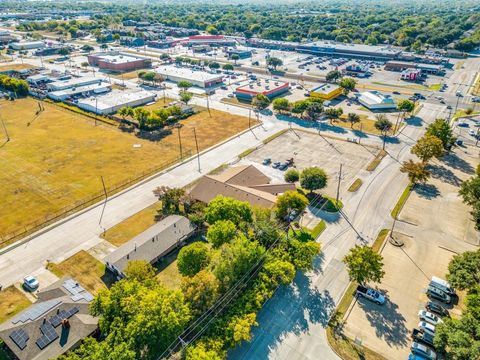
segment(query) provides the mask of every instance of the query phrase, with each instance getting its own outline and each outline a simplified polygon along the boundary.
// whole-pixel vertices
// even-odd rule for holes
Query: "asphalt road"
[[[357,193],[345,193],[342,200],[345,205],[343,210],[356,231],[342,218],[329,217],[322,214],[328,224],[326,229],[319,239],[322,246],[322,253],[315,263],[315,269],[307,274],[298,274],[294,282],[291,286],[280,289],[277,293],[263,308],[258,315],[259,326],[254,329],[252,341],[236,348],[228,355],[231,360],[284,359],[295,360],[318,359],[327,360],[340,359],[329,347],[326,338],[325,328],[332,313],[348,285],[348,276],[342,260],[348,250],[356,244],[372,243],[381,229],[390,227],[392,220],[389,215],[398,198],[408,183],[406,176],[399,171],[401,162],[411,157],[409,150],[419,136],[423,133],[425,124],[445,115],[445,106],[426,104],[420,112],[416,121],[404,128],[398,138],[399,142],[386,145],[390,155],[385,158],[376,170],[365,179],[363,185]],[[362,236],[363,240],[358,237],[357,232]]]

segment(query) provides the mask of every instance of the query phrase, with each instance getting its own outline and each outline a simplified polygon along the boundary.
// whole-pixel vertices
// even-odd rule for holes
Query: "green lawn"
[[[324,230],[325,230],[326,226],[326,222],[323,220],[322,220],[311,230],[311,234],[314,239],[317,239]]]
[[[361,179],[357,178],[350,186],[348,190],[350,192],[355,192],[360,188],[363,183]]]
[[[397,218],[408,198],[413,188],[413,187],[410,183],[405,189],[401,195],[397,203],[393,209],[391,213],[391,217],[395,219]]]

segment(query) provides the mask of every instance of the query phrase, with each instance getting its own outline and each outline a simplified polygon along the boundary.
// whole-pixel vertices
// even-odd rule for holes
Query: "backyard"
[[[114,126],[104,125],[95,126],[93,119],[49,103],[43,103],[44,111],[40,111],[36,99],[27,98],[14,101],[0,101],[1,117],[5,124],[10,142],[2,127],[0,135],[0,166],[3,170],[0,174],[0,196],[2,203],[0,210],[0,246],[4,246],[21,234],[71,210],[77,205],[77,209],[91,201],[100,201],[103,191],[101,176],[110,194],[166,167],[179,160],[180,155],[177,131],[166,130],[150,139],[142,138],[131,133],[123,132]],[[184,158],[196,152],[193,130],[195,127],[199,149],[203,150],[248,128],[248,118],[213,110],[209,114],[206,110],[202,110],[182,121],[181,138]]]

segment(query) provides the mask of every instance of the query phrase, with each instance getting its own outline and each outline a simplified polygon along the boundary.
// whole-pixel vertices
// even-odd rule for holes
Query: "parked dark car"
[[[433,339],[434,336],[428,333],[424,332],[421,331],[417,329],[413,329],[412,334],[412,336],[411,334],[413,340],[416,341],[423,343],[434,348]]]
[[[425,308],[429,311],[443,317],[444,316],[449,316],[449,311],[439,304],[430,301],[426,304]]]
[[[441,290],[431,286],[428,286],[427,291],[427,296],[433,299],[439,300],[440,301],[449,304],[451,303],[451,297]]]

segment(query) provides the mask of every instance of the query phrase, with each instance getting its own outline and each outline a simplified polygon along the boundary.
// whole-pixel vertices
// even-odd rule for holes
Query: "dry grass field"
[[[8,64],[0,65],[0,72],[7,71],[18,71],[27,69],[31,69],[35,67],[35,66],[28,64],[15,64],[11,63],[13,64]]]
[[[2,126],[0,126],[0,197],[0,246],[5,245],[14,233],[18,234],[31,229],[33,225],[50,220],[76,204],[80,204],[102,192],[101,175],[109,191],[118,190],[119,186],[159,170],[178,160],[179,155],[178,133],[166,131],[155,139],[142,139],[130,133],[123,132],[115,127],[106,125],[95,126],[92,119],[59,107],[54,104],[44,103],[45,110],[37,115],[37,101],[29,98],[12,101],[0,101],[0,116],[5,123],[10,139],[7,143]],[[184,154],[195,153],[194,127],[197,133],[199,148],[202,150],[230,137],[248,127],[248,119],[212,109],[210,117],[207,111],[202,111],[182,121],[181,137]]]
[[[11,287],[6,288],[0,292],[0,323],[2,323],[7,319],[12,317],[23,310],[28,307],[31,303],[25,295],[19,290],[13,286],[9,286]]]
[[[80,283],[85,288],[93,294],[97,294],[99,290],[106,288],[106,286],[113,282],[113,276],[105,272],[105,265],[96,259],[86,251],[80,251],[69,258],[57,264],[55,263],[48,263],[47,268],[50,271],[60,278],[64,276],[69,276]]]

